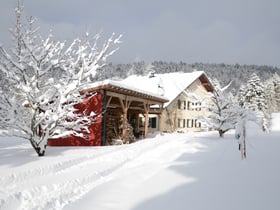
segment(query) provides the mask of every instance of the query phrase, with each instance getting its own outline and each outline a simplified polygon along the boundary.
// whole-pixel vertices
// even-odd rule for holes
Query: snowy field
[[[101,210],[177,210],[181,209],[200,210],[212,209],[219,210],[280,210],[280,114],[273,114],[272,132],[267,134],[260,131],[250,124],[247,139],[247,160],[241,160],[237,142],[234,138],[234,132],[227,133],[224,139],[220,139],[217,132],[157,135],[130,145],[99,147],[48,147],[46,157],[37,157],[30,145],[27,141],[13,138],[0,138],[0,209],[21,210],[57,209],[72,210],[78,209]]]

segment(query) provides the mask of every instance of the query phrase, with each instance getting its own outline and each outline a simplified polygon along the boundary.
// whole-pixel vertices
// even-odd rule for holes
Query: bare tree
[[[121,37],[114,34],[98,49],[99,33],[91,38],[87,32],[84,39],[76,39],[69,45],[63,42],[55,41],[51,33],[45,39],[40,36],[37,29],[33,29],[35,18],[29,18],[24,26],[22,23],[22,6],[16,7],[16,29],[12,31],[15,40],[17,40],[14,49],[8,52],[2,47],[0,47],[0,56],[2,57],[0,65],[3,74],[9,83],[9,91],[1,90],[0,111],[0,123],[4,130],[3,134],[11,136],[18,136],[29,140],[31,144],[39,156],[44,156],[47,145],[48,139],[70,134],[78,136],[82,135],[80,131],[87,130],[88,126],[96,116],[96,113],[87,114],[77,112],[74,105],[80,103],[84,100],[85,96],[80,94],[80,90],[86,84],[92,81],[98,69],[104,66],[108,57],[112,55],[117,49],[114,45],[119,44]]]

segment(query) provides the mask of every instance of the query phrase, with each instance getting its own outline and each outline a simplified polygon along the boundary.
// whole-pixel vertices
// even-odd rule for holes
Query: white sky
[[[120,50],[110,59],[113,63],[126,63],[143,60],[148,62],[157,60],[193,63],[194,62],[256,64],[260,65],[264,64],[280,67],[280,26],[280,0],[143,0],[139,1],[133,0],[24,0],[26,16],[35,16],[38,20],[43,35],[52,30],[55,37],[59,39],[71,39],[84,34],[87,30],[93,34],[101,31],[104,38],[108,38],[112,32],[124,35]],[[8,30],[14,23],[14,9],[18,0],[0,0],[0,43],[9,46],[11,41]]]

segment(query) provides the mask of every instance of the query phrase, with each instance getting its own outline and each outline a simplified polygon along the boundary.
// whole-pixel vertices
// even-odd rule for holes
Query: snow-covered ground
[[[0,138],[0,209],[22,210],[27,209],[57,209],[72,210],[76,209],[117,210],[165,210],[177,210],[181,209],[200,210],[210,209],[221,210],[262,210],[280,210],[280,113],[273,114],[272,132],[268,134],[260,131],[251,123],[248,128],[247,145],[247,160],[241,160],[237,142],[234,138],[234,132],[228,133],[221,140],[216,132],[157,135],[130,145],[99,147],[48,147],[46,157],[37,157],[27,141],[13,138]]]

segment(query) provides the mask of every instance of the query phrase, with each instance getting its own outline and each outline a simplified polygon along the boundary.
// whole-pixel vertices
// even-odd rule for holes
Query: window
[[[181,109],[181,100],[178,100],[177,105],[178,105],[178,109]]]
[[[185,128],[186,126],[186,119],[178,119],[178,128]]]
[[[184,109],[186,109],[186,101],[184,101]]]
[[[195,120],[195,128],[200,128],[201,127],[201,123],[197,120]]]
[[[149,126],[152,128],[157,128],[157,118],[155,117],[151,117],[153,118],[149,118]]]
[[[195,110],[195,103],[192,102],[191,104],[192,106],[191,110]]]
[[[193,119],[187,119],[187,128],[192,128],[193,126]]]
[[[190,110],[191,108],[191,102],[188,101],[187,104],[187,110]]]
[[[201,102],[199,102],[195,104],[196,106],[196,111],[201,111]]]

